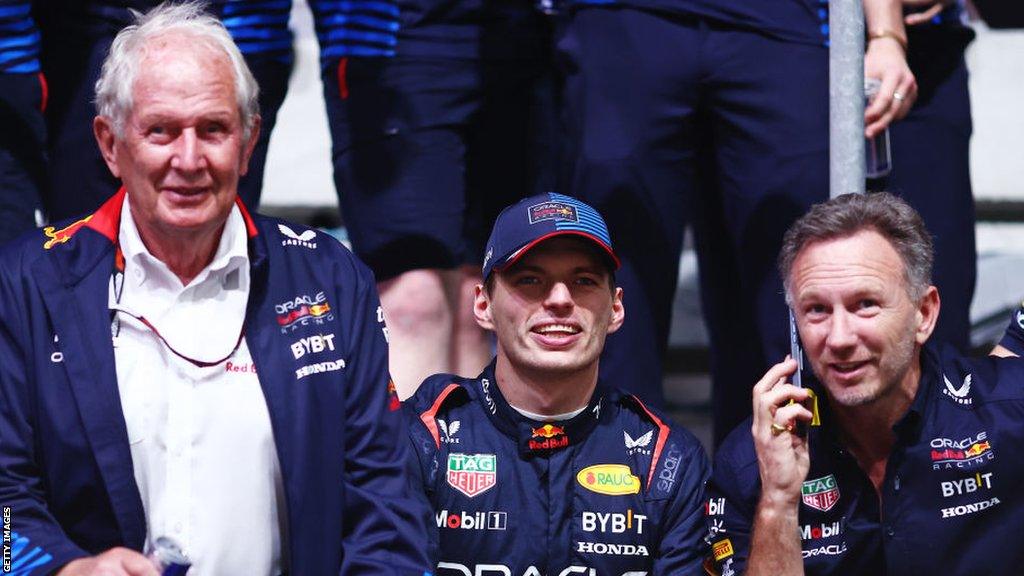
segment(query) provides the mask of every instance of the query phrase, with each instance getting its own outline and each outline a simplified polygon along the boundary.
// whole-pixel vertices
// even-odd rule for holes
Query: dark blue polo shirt
[[[879,495],[856,461],[844,448],[829,419],[828,406],[822,405],[822,426],[809,428],[811,467],[803,486],[799,515],[799,532],[806,574],[1019,574],[1024,566],[1024,546],[1019,545],[1024,528],[1024,397],[1024,359],[967,358],[948,347],[939,354],[927,346],[922,353],[922,375],[919,390],[907,414],[894,427],[896,441]],[[749,420],[728,437],[717,454],[706,508],[712,559],[722,574],[742,573],[749,555],[750,531],[761,488]]]

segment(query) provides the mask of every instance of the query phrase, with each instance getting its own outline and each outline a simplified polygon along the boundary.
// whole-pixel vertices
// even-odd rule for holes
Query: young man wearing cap
[[[438,530],[433,543],[439,575],[586,575],[700,574],[703,521],[702,487],[708,473],[707,456],[693,436],[644,406],[638,399],[598,380],[598,361],[607,334],[620,328],[624,319],[621,288],[615,286],[613,273],[619,264],[603,220],[593,208],[571,197],[550,193],[524,199],[501,212],[490,235],[483,267],[484,285],[477,286],[474,311],[478,324],[497,335],[497,356],[478,378],[462,378],[442,373],[427,379],[406,406],[424,488],[434,508]]]

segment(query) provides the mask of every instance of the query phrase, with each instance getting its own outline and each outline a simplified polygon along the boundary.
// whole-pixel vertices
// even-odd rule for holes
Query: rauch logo
[[[584,468],[577,475],[577,480],[580,485],[589,490],[598,493],[608,495],[623,495],[640,493],[640,482],[638,477],[634,475],[628,466],[621,464],[600,464]]]

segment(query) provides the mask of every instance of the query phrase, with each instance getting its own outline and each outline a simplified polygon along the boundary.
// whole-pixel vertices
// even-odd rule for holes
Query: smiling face
[[[874,230],[863,230],[847,237],[816,242],[804,247],[797,256],[790,271],[790,289],[801,338],[814,372],[825,386],[834,404],[846,407],[867,405],[891,397],[900,390],[914,392],[919,374],[919,351],[934,327],[939,307],[938,295],[935,287],[929,287],[919,301],[913,301],[908,294],[902,260],[887,240]]]
[[[620,327],[624,318],[621,288],[611,288],[611,276],[604,261],[588,241],[570,237],[555,237],[534,247],[513,266],[496,274],[490,292],[478,287],[475,308],[477,320],[481,326],[496,333],[499,362],[505,362],[515,371],[524,374],[571,374],[596,369],[606,336]]]
[[[121,135],[115,133],[111,118],[98,117],[95,123],[96,135],[108,166],[126,187],[133,216],[143,238],[181,238],[217,232],[226,220],[236,198],[238,178],[246,173],[249,157],[258,135],[258,124],[248,139],[244,138],[231,63],[225,54],[187,35],[169,33],[150,41],[141,57],[132,90],[133,104]]]

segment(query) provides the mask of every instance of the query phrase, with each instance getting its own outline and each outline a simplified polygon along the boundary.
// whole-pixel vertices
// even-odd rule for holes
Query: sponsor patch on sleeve
[[[727,538],[716,542],[712,546],[713,554],[716,561],[720,562],[730,557],[735,553],[730,539]]]

